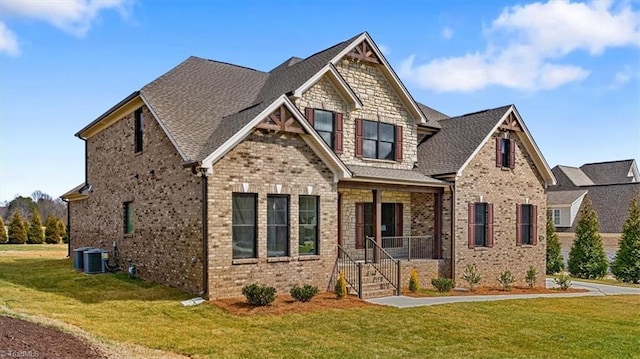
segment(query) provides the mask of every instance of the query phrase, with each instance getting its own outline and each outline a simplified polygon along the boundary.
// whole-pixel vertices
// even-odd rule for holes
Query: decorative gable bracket
[[[289,110],[283,105],[282,105],[273,112],[255,127],[269,130],[302,134],[307,133],[299,124],[295,119]]]
[[[516,117],[513,112],[510,112],[507,117],[499,127],[502,130],[508,131],[521,132],[523,131]]]
[[[380,64],[381,62],[380,60],[372,49],[372,48],[366,40],[360,43],[353,48],[350,52],[345,55],[347,56],[364,62],[368,62],[376,64]]]

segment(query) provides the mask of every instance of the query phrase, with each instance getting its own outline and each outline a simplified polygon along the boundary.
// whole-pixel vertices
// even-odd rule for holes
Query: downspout
[[[202,297],[207,300],[209,295],[208,288],[208,217],[208,174],[207,169],[200,167],[200,173],[202,188],[202,289]]]
[[[455,195],[455,184],[450,186],[451,194],[451,221],[450,225],[451,227],[450,231],[451,235],[451,278],[455,281],[456,276],[455,275],[455,240],[456,236],[455,231],[455,204],[456,200]]]

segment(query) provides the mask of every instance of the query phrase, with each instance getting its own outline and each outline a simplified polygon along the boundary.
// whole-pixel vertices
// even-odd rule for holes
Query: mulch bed
[[[102,359],[106,357],[100,351],[88,344],[80,338],[53,328],[22,320],[9,317],[0,316],[0,358],[65,358]]]
[[[304,313],[320,311],[330,309],[344,309],[374,307],[375,305],[359,299],[355,296],[351,295],[341,299],[336,298],[335,294],[331,292],[320,292],[309,301],[304,303],[295,301],[289,294],[278,295],[275,300],[271,305],[263,306],[253,306],[247,303],[245,297],[214,300],[208,302],[234,315],[242,316],[253,315],[277,315],[297,313]]]

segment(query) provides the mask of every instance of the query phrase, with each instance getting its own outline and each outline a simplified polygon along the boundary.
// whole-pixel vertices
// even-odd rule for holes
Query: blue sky
[[[578,166],[584,163],[640,157],[640,1],[551,2],[485,1],[177,1],[154,0],[120,1],[55,0],[47,1],[1,0],[0,5],[0,201],[11,200],[16,194],[29,195],[37,189],[56,197],[84,180],[84,143],[72,135],[116,103],[192,55],[268,71],[291,56],[305,57],[368,30],[415,99],[452,116],[514,103],[551,167],[557,164]]]

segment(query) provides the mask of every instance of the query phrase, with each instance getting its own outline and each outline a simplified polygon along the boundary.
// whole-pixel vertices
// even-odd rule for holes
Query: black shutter
[[[468,206],[468,247],[471,249],[475,248],[475,203],[469,203]]]

